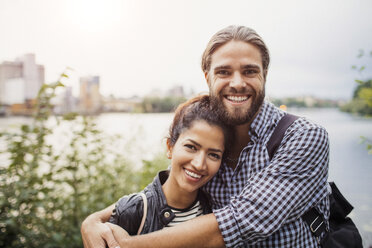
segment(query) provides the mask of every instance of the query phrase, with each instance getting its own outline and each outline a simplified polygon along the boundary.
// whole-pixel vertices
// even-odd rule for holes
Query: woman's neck
[[[193,192],[188,192],[184,190],[183,191],[174,179],[173,181],[170,175],[167,180],[162,186],[163,191],[168,205],[174,208],[183,209],[187,208],[196,200],[198,192],[198,190],[197,190]]]

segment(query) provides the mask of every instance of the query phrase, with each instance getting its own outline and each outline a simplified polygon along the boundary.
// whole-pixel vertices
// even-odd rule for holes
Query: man
[[[112,225],[103,224],[110,216],[113,206],[92,215],[85,220],[82,226],[82,234],[86,247],[103,247],[104,238],[111,247],[177,247],[320,247],[316,238],[312,236],[309,226],[300,218],[306,211],[315,206],[327,220],[329,215],[329,205],[327,185],[329,144],[326,131],[321,127],[302,118],[295,121],[288,129],[279,148],[270,161],[266,145],[280,119],[286,114],[264,100],[266,78],[270,59],[267,47],[254,30],[241,26],[230,26],[215,34],[208,44],[202,58],[202,66],[209,89],[212,102],[224,120],[235,127],[236,140],[219,172],[204,189],[212,196],[214,209],[212,214],[199,217],[171,228],[140,236],[127,237],[124,231]]]

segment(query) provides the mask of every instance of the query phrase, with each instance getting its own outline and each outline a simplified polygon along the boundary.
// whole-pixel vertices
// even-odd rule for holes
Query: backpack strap
[[[139,194],[142,197],[144,205],[143,208],[143,215],[140,226],[138,230],[137,235],[141,235],[140,234],[143,229],[145,221],[147,214],[147,198],[145,194],[146,193],[141,192],[137,194]]]
[[[321,241],[320,237],[323,232],[325,231],[329,232],[325,222],[323,215],[314,207],[310,209],[301,216],[302,220],[309,226],[311,232],[316,238],[318,242],[319,245]]]
[[[269,155],[270,161],[274,155],[281,143],[285,133],[288,128],[293,122],[300,117],[290,114],[286,114],[278,123],[266,146]],[[320,235],[326,230],[328,231],[324,221],[324,218],[314,206],[301,216],[301,217],[305,223],[309,226],[311,232],[317,239],[320,244]]]
[[[290,114],[286,114],[286,115],[282,117],[280,121],[278,123],[266,146],[269,156],[270,160],[272,159],[282,140],[287,129],[293,122],[299,118],[300,117]]]

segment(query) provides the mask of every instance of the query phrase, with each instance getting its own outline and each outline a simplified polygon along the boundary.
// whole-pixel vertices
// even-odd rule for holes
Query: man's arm
[[[104,223],[108,221],[115,206],[114,204],[102,210],[92,214],[87,217],[83,222],[81,228],[81,232],[84,245],[85,248],[105,248],[107,244],[111,248],[118,246],[118,244],[115,239],[110,228],[106,225]]]
[[[213,210],[225,242],[226,247],[233,247],[252,244],[268,238],[285,225],[293,223],[301,217],[306,210],[316,205],[328,195],[327,185],[329,144],[327,132],[323,128],[299,119],[297,124],[288,129],[281,145],[271,161],[257,173],[251,175],[240,194],[230,198],[230,203],[221,209]]]
[[[225,247],[223,239],[221,234],[214,214],[209,214],[207,215],[201,216],[181,224],[155,232],[139,236],[123,237],[121,232],[121,228],[113,225],[109,225],[113,231],[115,238],[119,243],[121,248],[131,247],[138,248],[142,248],[149,247],[154,248],[158,247],[165,248],[178,248],[203,247],[207,248],[212,247],[218,248],[221,247]]]

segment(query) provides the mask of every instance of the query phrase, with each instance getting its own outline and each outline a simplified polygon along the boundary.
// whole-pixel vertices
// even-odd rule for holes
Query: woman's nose
[[[205,167],[205,154],[201,152],[197,153],[199,154],[195,154],[195,155],[191,162],[192,166],[196,169],[200,171],[204,169]]]

